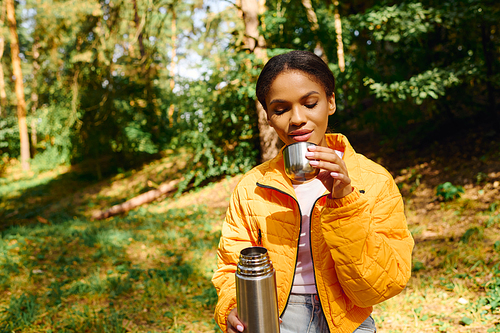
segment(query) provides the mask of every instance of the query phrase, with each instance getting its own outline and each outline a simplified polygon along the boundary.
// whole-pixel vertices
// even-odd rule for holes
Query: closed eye
[[[281,109],[279,110],[274,110],[274,114],[276,115],[280,115],[286,112],[287,111],[289,110],[287,109]]]
[[[316,102],[317,103],[310,104],[306,104],[305,107],[309,109],[311,109],[315,107],[318,103]]]

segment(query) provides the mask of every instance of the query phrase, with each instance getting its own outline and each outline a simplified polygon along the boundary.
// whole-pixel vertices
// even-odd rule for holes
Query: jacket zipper
[[[313,256],[311,232],[312,218],[314,209],[318,201],[323,197],[327,196],[328,195],[323,195],[319,197],[318,197],[314,203],[311,210],[310,214],[309,233],[309,243],[311,256],[311,260],[313,267],[314,277],[315,277],[314,281],[317,293],[320,306],[322,312],[326,322],[327,323],[328,331],[331,332],[329,323],[326,321],[326,317],[323,310],[321,299],[319,295],[317,284],[316,273]]]
[[[298,259],[298,251],[300,240],[300,236],[302,229],[302,214],[300,208],[300,206],[296,198],[295,198],[288,193],[285,192],[271,186],[262,185],[257,182],[257,186],[263,188],[274,190],[285,195],[290,197],[296,202],[299,212],[300,216],[299,223],[299,236],[297,242],[297,246],[295,262],[293,275],[292,280],[285,305],[282,312],[279,314],[280,318],[285,311],[288,305],[294,280],[295,279],[296,267]],[[313,266],[314,268],[314,263]]]

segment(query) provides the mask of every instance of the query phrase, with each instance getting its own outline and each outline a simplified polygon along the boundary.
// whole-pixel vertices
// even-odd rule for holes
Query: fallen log
[[[94,213],[92,216],[93,219],[98,220],[104,219],[109,217],[123,213],[128,211],[143,204],[151,202],[164,195],[175,190],[177,186],[182,179],[178,179],[160,185],[157,189],[151,190],[135,197],[127,201],[117,205],[113,206],[107,210]]]

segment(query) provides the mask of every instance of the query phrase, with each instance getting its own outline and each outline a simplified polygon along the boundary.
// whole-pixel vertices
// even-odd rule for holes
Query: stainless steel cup
[[[239,318],[243,323],[245,328],[243,332],[248,333],[280,333],[275,271],[266,248],[262,247],[249,247],[244,249],[240,252],[240,256],[235,276],[236,282],[237,304],[237,309]]]
[[[291,180],[300,181],[305,181],[316,177],[319,172],[319,168],[314,168],[309,164],[309,160],[305,157],[305,153],[308,151],[307,147],[316,144],[309,142],[297,142],[292,144],[285,147],[283,151],[284,163],[285,168],[285,172]]]

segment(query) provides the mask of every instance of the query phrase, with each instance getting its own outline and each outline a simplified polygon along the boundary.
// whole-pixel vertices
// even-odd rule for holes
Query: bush
[[[436,193],[437,197],[444,201],[450,201],[461,197],[461,194],[465,192],[464,191],[463,187],[459,186],[455,186],[450,182],[446,182],[437,186]]]

